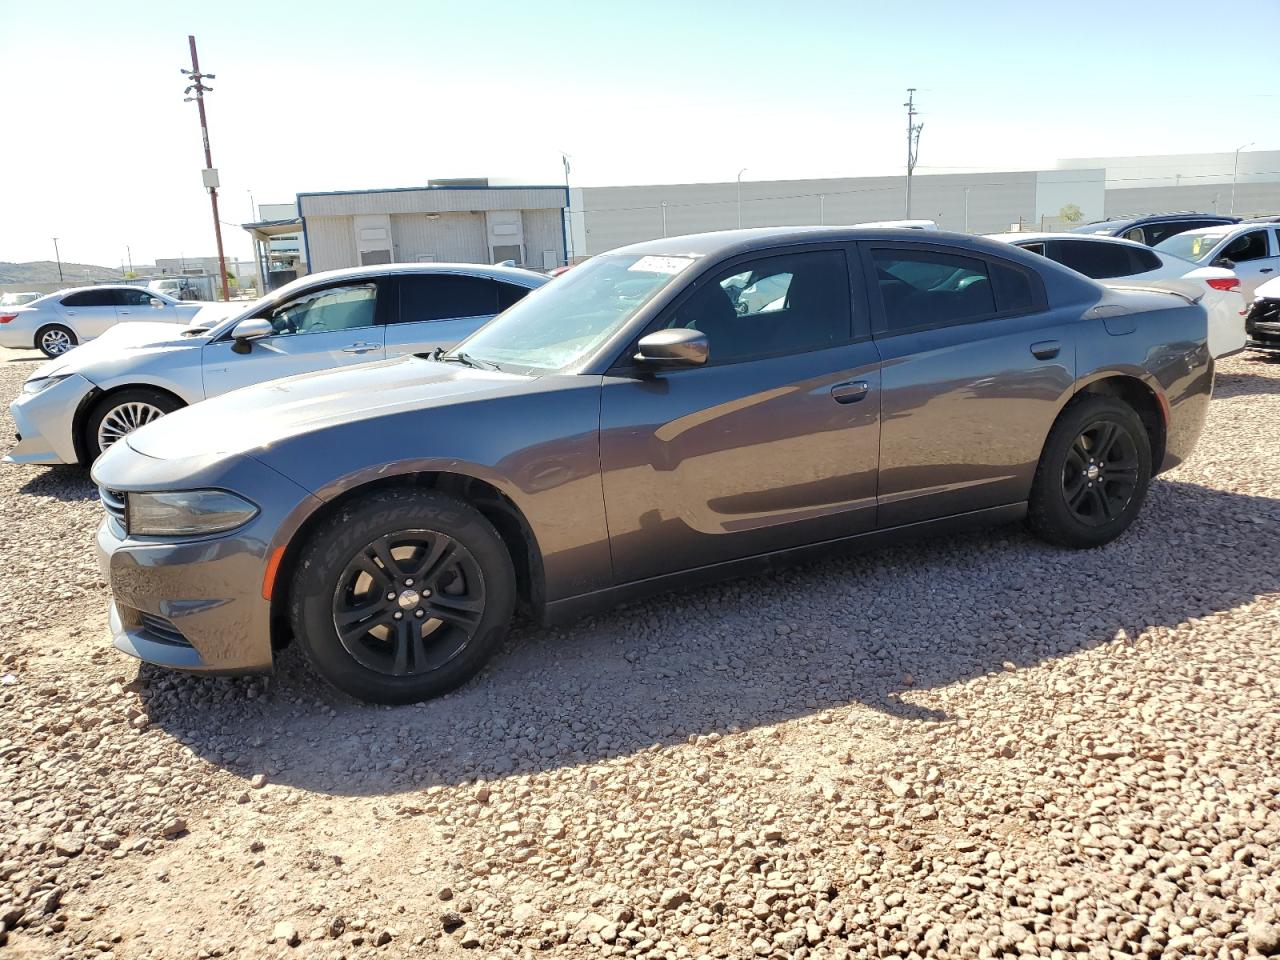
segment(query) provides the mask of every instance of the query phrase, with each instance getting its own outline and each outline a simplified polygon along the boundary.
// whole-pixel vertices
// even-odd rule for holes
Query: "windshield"
[[[606,255],[593,258],[531,293],[460,344],[451,354],[497,365],[500,369],[516,368],[526,372],[557,372],[566,370],[598,348],[695,260],[690,256],[670,256]]]
[[[1208,231],[1200,230],[1192,230],[1172,236],[1155,245],[1154,249],[1186,260],[1197,261],[1207,258],[1225,235],[1221,230]]]

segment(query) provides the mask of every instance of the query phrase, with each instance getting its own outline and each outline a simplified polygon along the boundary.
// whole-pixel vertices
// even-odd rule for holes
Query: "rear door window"
[[[1132,275],[1136,272],[1129,248],[1125,245],[1091,240],[1064,240],[1053,243],[1050,258],[1092,279],[1105,279]]]
[[[154,295],[151,291],[140,289],[116,290],[116,306],[149,306]]]
[[[109,307],[115,305],[115,290],[87,290],[74,292],[65,297],[60,301],[63,306],[72,307]]]
[[[997,311],[994,287],[985,261],[936,251],[899,250],[880,248],[871,251],[888,333],[893,334],[917,328],[971,322],[996,315]]]
[[[499,283],[487,278],[448,274],[403,275],[400,279],[400,322],[408,323],[495,315],[500,310]]]

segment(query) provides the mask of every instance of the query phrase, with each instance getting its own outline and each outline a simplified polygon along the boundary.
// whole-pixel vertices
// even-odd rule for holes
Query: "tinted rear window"
[[[113,306],[115,302],[115,292],[111,290],[86,290],[69,294],[61,300],[62,305],[72,307]]]
[[[1134,259],[1130,255],[1130,248],[1122,244],[1084,240],[1062,240],[1053,244],[1050,255],[1052,259],[1092,279],[1103,279],[1129,276],[1136,272]]]
[[[459,275],[438,274],[434,275],[404,276],[400,278],[400,322],[414,322],[493,315],[499,312],[499,283],[489,279]]]

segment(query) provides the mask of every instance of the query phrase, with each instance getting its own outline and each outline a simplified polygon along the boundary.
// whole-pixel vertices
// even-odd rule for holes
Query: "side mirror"
[[[165,307],[166,305],[164,301],[156,297],[152,297],[149,301],[150,305],[154,308],[161,309]]]
[[[640,339],[634,359],[641,364],[667,366],[698,366],[706,363],[709,357],[709,344],[705,334],[696,330],[684,328],[676,328],[656,331]]]
[[[248,354],[251,349],[251,341],[272,335],[275,331],[270,321],[262,318],[251,318],[242,321],[236,325],[232,332],[233,342],[232,351],[241,354]]]

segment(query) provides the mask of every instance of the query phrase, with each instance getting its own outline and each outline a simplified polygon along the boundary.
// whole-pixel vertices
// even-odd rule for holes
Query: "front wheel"
[[[1072,548],[1097,547],[1116,539],[1136,519],[1146,495],[1152,472],[1152,457],[1149,437],[1140,418],[1130,406],[1113,397],[1094,395],[1076,400],[1063,412],[1049,434],[1034,480],[1027,517],[1031,530],[1045,541]]]
[[[477,673],[501,643],[515,607],[515,576],[510,556],[494,526],[469,504],[433,491],[397,489],[372,494],[346,506],[315,530],[302,550],[291,590],[290,615],[292,630],[319,675],[357,699],[386,704],[411,703],[435,697],[457,687]]]
[[[182,407],[182,402],[171,395],[150,388],[129,388],[107,396],[95,406],[85,422],[83,444],[90,463],[95,460],[110,446],[140,427]]]
[[[58,324],[50,324],[37,331],[35,338],[35,345],[46,357],[54,358],[62,355],[78,345],[78,339],[73,331],[68,327]]]

